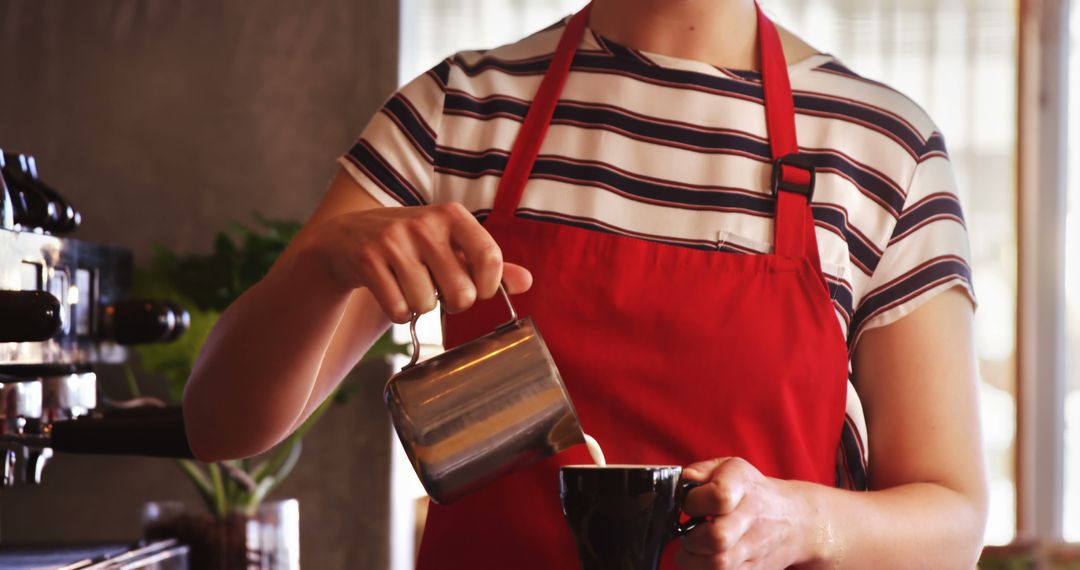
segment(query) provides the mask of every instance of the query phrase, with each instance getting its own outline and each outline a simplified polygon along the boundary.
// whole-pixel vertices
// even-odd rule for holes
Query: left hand
[[[734,457],[709,460],[689,465],[682,471],[685,479],[704,483],[688,492],[684,508],[686,514],[693,517],[708,516],[713,520],[700,525],[684,538],[676,560],[682,570],[756,569],[767,570],[782,569],[803,561],[805,557],[807,510],[806,503],[798,498],[796,489],[788,482],[766,477],[747,461]]]

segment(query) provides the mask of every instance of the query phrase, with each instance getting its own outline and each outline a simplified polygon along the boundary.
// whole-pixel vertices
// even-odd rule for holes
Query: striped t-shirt
[[[759,72],[719,68],[710,64],[633,50],[588,30],[582,41],[516,215],[693,248],[752,253],[768,253],[773,240],[773,199],[768,189],[771,167]],[[893,322],[945,289],[961,284],[972,297],[968,239],[943,138],[925,112],[899,92],[855,74],[832,56],[820,54],[789,66],[800,150],[817,168],[817,182],[812,206],[822,265],[839,321],[853,350],[861,332]],[[460,202],[481,218],[490,211],[507,157],[564,26],[564,22],[496,50],[459,52],[401,88],[369,122],[355,146],[339,162],[380,203],[389,206]],[[837,461],[862,464],[865,459],[865,427],[856,392],[849,388],[846,451]],[[865,466],[848,464],[842,469],[857,479],[837,482],[861,488],[865,482]]]

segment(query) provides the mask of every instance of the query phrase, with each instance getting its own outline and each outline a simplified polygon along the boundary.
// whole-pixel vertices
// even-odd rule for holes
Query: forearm
[[[785,482],[805,503],[807,516],[802,530],[811,560],[799,568],[905,569],[914,568],[973,569],[981,550],[985,520],[983,501],[936,483],[912,483],[872,492],[854,492],[801,482]]]
[[[195,454],[205,461],[254,455],[270,447],[286,436],[307,402],[314,386],[324,355],[347,305],[351,291],[340,286],[306,254],[284,257],[265,278],[235,301],[223,314],[205,344],[186,387],[183,404],[188,435]]]
[[[391,323],[371,294],[365,287],[353,291],[344,314],[337,326],[337,329],[323,359],[308,401],[288,431],[292,432],[299,428],[334,391],[345,377],[364,356],[381,335],[385,333]]]

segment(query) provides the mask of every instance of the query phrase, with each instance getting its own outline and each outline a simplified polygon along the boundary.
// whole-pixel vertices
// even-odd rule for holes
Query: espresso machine
[[[102,365],[125,363],[131,345],[174,341],[185,332],[190,318],[184,309],[170,302],[129,298],[133,265],[131,251],[68,237],[80,225],[81,215],[69,201],[39,177],[35,159],[24,155],[0,152],[0,385],[0,490],[16,485],[39,485],[48,477],[47,463],[54,453],[80,453],[191,457],[179,408],[150,405],[111,406],[99,396],[96,370]],[[84,566],[61,565],[57,568],[184,568],[185,546],[165,542],[83,559]],[[5,559],[0,551],[0,568],[20,567]],[[140,550],[156,562],[139,565]]]

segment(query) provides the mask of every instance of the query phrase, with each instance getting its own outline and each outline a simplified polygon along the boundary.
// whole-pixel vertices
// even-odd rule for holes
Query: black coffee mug
[[[650,466],[617,465],[608,467],[588,466],[565,466],[560,469],[560,494],[564,514],[575,539],[584,570],[657,570],[664,548],[672,539],[685,535],[707,519],[700,517],[679,523],[687,491],[700,484],[681,479],[682,468],[678,466]]]

